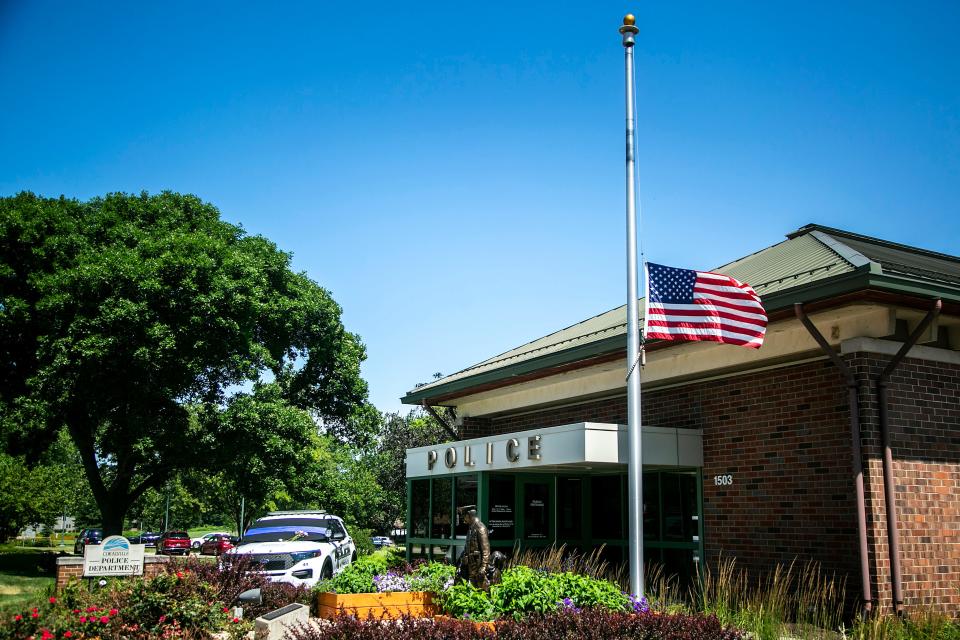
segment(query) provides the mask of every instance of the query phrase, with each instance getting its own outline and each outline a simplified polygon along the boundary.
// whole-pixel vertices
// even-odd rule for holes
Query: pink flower
[[[110,616],[114,616],[118,614],[118,609],[114,608],[112,608],[111,610],[110,608],[109,614]]]
[[[18,614],[16,615],[15,615],[13,619],[15,622],[18,621],[22,620],[22,615]]]
[[[32,618],[38,618],[39,616],[39,615],[35,610],[31,615]]]
[[[100,622],[103,624],[107,624],[109,621],[110,620],[108,616],[103,616],[100,618]]]
[[[232,620],[232,623],[239,623],[240,621],[240,619],[236,617],[235,616]]]
[[[73,637],[72,631],[68,631],[65,631],[63,635],[65,638],[69,638]]]
[[[55,636],[49,630],[45,629],[41,629],[42,637],[41,635],[41,640],[50,640],[54,638]]]
[[[158,620],[159,623],[164,623],[166,619],[166,617],[165,615],[161,615]]]
[[[86,616],[82,616],[78,619],[81,624],[85,624],[87,622],[87,618]]]
[[[94,612],[96,611],[96,607],[95,606],[91,606],[86,609],[87,612]]]
[[[177,571],[176,573],[176,577],[179,579],[181,579],[184,577],[184,573],[180,571]]]
[[[76,614],[80,613],[80,609],[74,609],[73,608],[72,613]]]
[[[222,610],[225,613],[229,611],[229,608],[227,607],[223,607]]]
[[[49,603],[54,604],[58,601],[57,600],[55,597],[50,597],[49,599]]]

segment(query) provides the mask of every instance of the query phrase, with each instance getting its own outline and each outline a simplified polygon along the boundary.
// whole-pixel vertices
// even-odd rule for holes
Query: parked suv
[[[227,534],[215,534],[202,543],[199,548],[200,555],[211,555],[218,556],[235,547],[234,540],[236,539]]]
[[[170,555],[189,555],[191,548],[191,541],[186,531],[168,531],[163,533],[157,542],[157,546],[156,553]]]
[[[92,545],[101,544],[103,537],[103,533],[102,529],[94,528],[89,528],[87,529],[82,529],[77,536],[74,547],[74,553],[80,555],[84,555],[84,549],[86,545]]]
[[[229,536],[230,534],[226,532],[212,532],[203,535],[199,537],[191,539],[191,545],[193,549],[200,549],[203,544],[212,539],[216,537],[223,536]]]
[[[356,559],[356,546],[347,531],[341,518],[321,511],[277,511],[257,520],[244,533],[240,545],[224,553],[221,557],[226,561],[237,556],[246,556],[258,563],[270,580],[311,587],[319,581],[334,576]]]

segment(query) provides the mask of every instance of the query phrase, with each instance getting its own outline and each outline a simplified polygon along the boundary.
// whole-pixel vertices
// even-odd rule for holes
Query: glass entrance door
[[[525,546],[545,546],[551,544],[554,540],[554,478],[533,479],[523,478],[519,483],[521,517],[519,534]]]

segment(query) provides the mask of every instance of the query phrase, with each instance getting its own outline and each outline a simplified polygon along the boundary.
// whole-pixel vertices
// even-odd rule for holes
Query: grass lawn
[[[46,596],[52,590],[54,583],[55,552],[49,548],[25,547],[10,545],[0,545],[0,610],[5,611],[23,608]]]

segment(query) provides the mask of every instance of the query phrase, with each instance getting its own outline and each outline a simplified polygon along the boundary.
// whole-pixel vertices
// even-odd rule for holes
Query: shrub
[[[440,603],[444,610],[454,616],[487,620],[497,616],[510,616],[517,619],[528,613],[549,613],[562,607],[577,610],[583,608],[601,608],[615,611],[634,610],[638,611],[645,607],[645,603],[636,602],[621,592],[617,586],[607,581],[568,572],[552,573],[523,566],[516,566],[504,572],[501,583],[493,586],[488,594],[478,590],[465,583],[454,585],[444,592]]]
[[[483,621],[494,619],[499,615],[487,593],[478,589],[468,582],[462,582],[453,585],[444,592],[441,604],[443,611],[457,618],[467,618],[472,620]]]
[[[285,583],[269,582],[261,588],[261,604],[244,605],[244,618],[252,619],[292,603],[299,603],[313,606],[312,591],[303,585],[295,586]]]
[[[77,637],[98,638],[105,640],[145,640],[162,637],[205,638],[229,625],[228,608],[214,598],[214,588],[187,571],[176,574],[162,574],[149,580],[115,581],[109,588],[91,593],[78,583],[73,583],[58,597],[51,597],[39,606],[12,616],[9,624],[0,625],[0,639],[20,639],[33,637],[37,640]]]
[[[338,616],[333,620],[321,627],[310,625],[295,626],[287,632],[287,638],[294,640],[493,640],[494,634],[492,630],[474,628],[473,625],[454,620],[435,621],[431,619],[404,617],[397,621],[361,620],[351,616]]]
[[[239,555],[234,557],[224,557],[221,562],[211,562],[192,557],[166,563],[164,568],[168,574],[174,575],[178,572],[188,572],[214,588],[216,599],[228,605],[235,605],[240,594],[249,589],[263,588],[271,584],[259,565],[246,555]]]
[[[348,528],[351,533],[352,538],[355,545],[358,558],[361,557],[374,554],[375,550],[371,537],[373,533],[372,529],[363,528],[353,525],[348,525]]]
[[[418,590],[430,590],[428,586],[438,584],[442,587],[444,580],[439,579],[441,575],[451,577],[455,568],[443,569],[422,569],[422,567],[434,565],[445,566],[438,563],[409,565],[405,561],[401,551],[394,549],[388,549],[366,556],[362,556],[352,563],[332,579],[318,583],[314,590],[320,592],[333,592],[341,594],[368,593],[377,591]],[[377,584],[385,578],[387,581],[382,588]],[[408,579],[413,580],[414,584],[407,584]],[[379,576],[384,577],[379,580],[374,579]]]
[[[734,629],[724,628],[715,616],[631,614],[600,609],[593,609],[578,613],[570,611],[530,615],[521,622],[507,620],[496,623],[496,631],[455,620],[433,621],[426,619],[403,618],[400,624],[340,616],[320,628],[310,625],[293,628],[287,635],[293,640],[491,640],[494,636],[498,640],[558,640],[565,639],[590,640],[741,640],[741,634]]]
[[[531,614],[521,621],[507,620],[497,623],[497,640],[534,640],[564,638],[575,638],[579,640],[741,640],[740,632],[731,628],[724,628],[715,616],[675,614],[677,615],[632,614],[596,608],[579,613],[567,610],[545,614]]]
[[[381,554],[374,554],[360,557],[331,579],[319,582],[314,589],[320,592],[332,592],[341,594],[368,593],[375,591],[373,576],[387,572],[387,558]]]
[[[442,594],[452,584],[456,571],[456,567],[449,564],[437,562],[432,562],[409,567],[409,575],[408,579],[411,589],[417,591],[428,591],[438,595]]]

